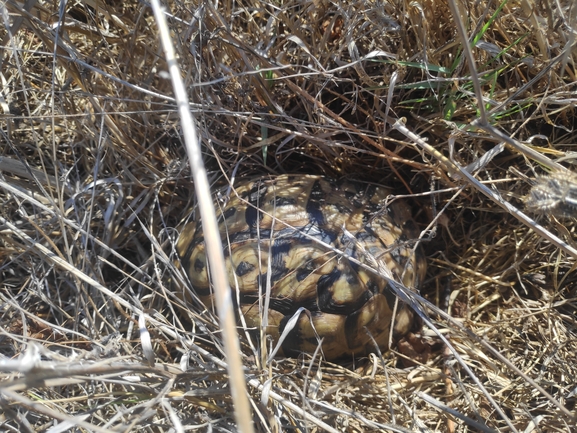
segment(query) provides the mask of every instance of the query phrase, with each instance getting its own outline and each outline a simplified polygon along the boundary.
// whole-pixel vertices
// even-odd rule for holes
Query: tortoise
[[[320,343],[325,359],[332,360],[374,352],[377,344],[381,351],[389,349],[390,325],[394,341],[411,331],[415,313],[405,304],[399,301],[385,279],[362,265],[376,262],[385,265],[395,280],[415,291],[426,276],[426,264],[423,254],[415,245],[419,232],[407,204],[399,199],[386,204],[390,189],[365,183],[331,179],[316,175],[281,175],[249,181],[236,185],[227,203],[215,202],[229,280],[234,293],[232,297],[247,326],[258,330],[262,325],[276,343],[286,329],[277,355],[294,356],[315,351]],[[177,244],[180,265],[190,280],[191,288],[208,309],[213,308],[213,295],[208,273],[203,232],[199,222],[190,222],[182,228]]]

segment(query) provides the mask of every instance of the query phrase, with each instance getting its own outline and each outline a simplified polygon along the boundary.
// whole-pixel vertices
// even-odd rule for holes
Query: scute
[[[263,312],[259,310],[265,303],[259,290],[268,290],[269,304],[267,333],[277,341],[291,318],[301,307],[306,309],[281,345],[280,355],[294,356],[302,352],[313,353],[322,338],[322,352],[328,360],[354,355],[365,355],[376,350],[375,341],[382,352],[388,349],[390,328],[393,323],[393,338],[399,338],[410,330],[413,320],[413,311],[397,299],[385,280],[351,261],[348,257],[370,265],[369,255],[387,267],[395,279],[414,291],[425,277],[426,263],[419,248],[414,248],[419,233],[406,204],[398,199],[385,207],[385,203],[392,190],[363,183],[330,180],[321,176],[310,175],[280,176],[255,180],[236,185],[227,204],[216,203],[217,213],[230,286],[239,293],[232,300],[240,299],[239,311],[243,314],[249,327],[260,328]],[[207,271],[204,238],[196,222],[191,222],[182,229],[177,246],[181,267],[188,276],[194,291],[208,308],[213,308],[213,295]]]

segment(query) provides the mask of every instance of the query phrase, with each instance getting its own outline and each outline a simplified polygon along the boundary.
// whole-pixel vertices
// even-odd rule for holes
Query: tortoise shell
[[[277,342],[293,316],[279,353],[288,356],[314,352],[321,340],[324,357],[330,360],[352,355],[364,355],[375,350],[375,342],[383,351],[388,349],[391,324],[394,340],[406,334],[412,326],[414,313],[408,306],[398,301],[386,280],[360,266],[354,261],[369,264],[369,254],[390,270],[394,279],[415,290],[426,275],[426,263],[421,251],[414,248],[419,233],[406,203],[396,200],[385,207],[385,202],[392,190],[364,183],[337,181],[314,175],[282,175],[238,184],[225,204],[215,202],[230,285],[233,289],[233,297],[248,326],[257,330],[261,327]],[[177,245],[182,268],[188,276],[193,290],[207,308],[213,308],[213,295],[208,273],[203,232],[200,224],[191,221],[182,229]]]

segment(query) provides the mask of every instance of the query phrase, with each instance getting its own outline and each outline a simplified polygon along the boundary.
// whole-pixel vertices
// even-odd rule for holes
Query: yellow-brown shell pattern
[[[419,232],[405,203],[397,199],[385,207],[385,202],[392,190],[364,183],[337,181],[314,175],[283,175],[241,183],[235,188],[224,207],[216,206],[229,281],[234,291],[233,296],[249,327],[260,328],[264,313],[268,316],[266,332],[277,342],[291,317],[302,307],[311,314],[300,314],[296,324],[282,343],[280,354],[295,356],[302,352],[313,353],[322,338],[322,351],[327,360],[353,355],[364,355],[375,350],[375,342],[383,351],[388,349],[391,323],[395,339],[407,333],[412,327],[414,312],[400,301],[393,318],[396,296],[385,280],[351,261],[349,257],[367,264],[367,253],[386,265],[396,279],[411,289],[417,289],[426,272],[426,263],[419,248],[414,248]],[[208,273],[203,232],[200,224],[192,222],[184,226],[177,244],[181,265],[188,276],[193,290],[208,308],[213,308],[213,294]],[[263,311],[267,291],[269,296],[267,312]]]

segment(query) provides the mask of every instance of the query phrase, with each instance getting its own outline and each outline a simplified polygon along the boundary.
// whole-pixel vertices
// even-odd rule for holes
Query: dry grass
[[[449,349],[430,328],[423,331],[435,349],[427,364],[401,369],[396,352],[346,365],[333,365],[315,358],[277,359],[267,364],[240,339],[256,431],[507,431],[530,432],[573,431],[576,422],[577,370],[575,239],[576,182],[574,173],[577,8],[571,0],[487,2],[465,1],[459,5],[477,71],[472,74],[449,5],[431,0],[417,2],[218,2],[219,7],[196,1],[167,3],[169,24],[198,128],[211,181],[220,185],[227,179],[286,172],[342,176],[392,185],[411,197],[429,261],[429,277],[421,292],[434,306],[424,307],[436,331],[448,339]],[[142,1],[68,3],[62,12],[52,3],[3,3],[0,177],[0,431],[163,431],[236,431],[217,317],[192,304],[178,314],[182,301],[169,290],[168,279],[177,277],[173,247],[179,225],[196,205],[172,91],[152,11]],[[484,101],[479,105],[473,78],[478,78]],[[535,183],[527,211],[537,222],[525,216],[525,199]]]

